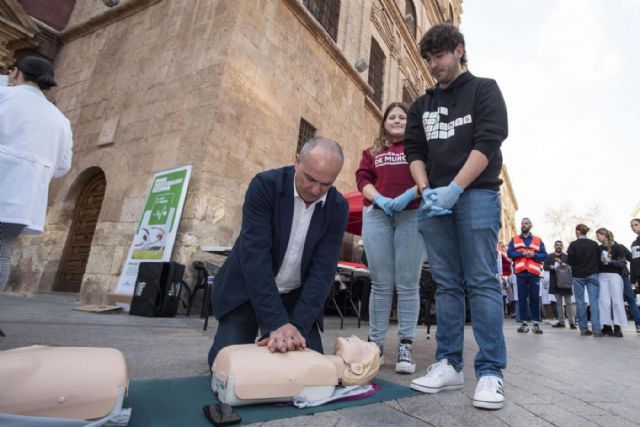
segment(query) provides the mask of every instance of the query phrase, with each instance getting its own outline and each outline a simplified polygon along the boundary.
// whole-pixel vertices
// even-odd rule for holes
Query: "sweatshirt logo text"
[[[389,166],[403,164],[407,164],[406,158],[404,153],[385,152],[387,153],[381,153],[375,156],[374,162],[376,167]]]
[[[456,118],[448,122],[444,121],[441,121],[441,116],[448,116],[448,109],[445,107],[439,107],[437,111],[427,111],[423,113],[422,122],[427,141],[432,140],[445,140],[454,136],[456,127],[472,123],[472,116],[468,114],[462,117]]]

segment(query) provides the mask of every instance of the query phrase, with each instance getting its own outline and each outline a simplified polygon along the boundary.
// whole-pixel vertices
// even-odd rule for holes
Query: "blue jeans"
[[[534,322],[539,322],[540,318],[539,277],[529,274],[518,274],[517,277],[518,299],[522,321],[525,322],[528,320],[528,316],[523,316],[522,313],[530,313],[531,317]]]
[[[572,281],[574,295],[576,303],[576,308],[579,327],[583,332],[588,330],[588,325],[585,301],[584,297],[585,287],[588,293],[591,314],[592,332],[597,333],[601,333],[601,327],[599,317],[599,284],[597,273],[586,277],[587,278],[573,278]]]
[[[259,328],[259,323],[250,302],[247,302],[224,316],[218,321],[218,326],[214,340],[208,354],[208,362],[211,367],[219,351],[230,345],[255,343]],[[309,332],[299,331],[305,338],[307,347],[320,353],[324,353],[319,329],[315,323]],[[300,293],[301,292],[295,290],[287,294],[282,294],[281,299],[288,313],[292,313]]]
[[[497,277],[496,250],[501,211],[499,193],[491,190],[471,189],[464,192],[452,210],[452,214],[429,218],[421,209],[418,220],[419,230],[424,239],[433,278],[438,285],[436,296],[437,334],[436,360],[446,359],[459,372],[463,367],[464,328],[465,322],[465,283],[468,294],[473,331],[479,350],[475,358],[475,373],[478,378],[488,375],[502,377],[502,369],[506,368],[507,353],[503,333],[503,320],[501,287]]]
[[[635,294],[631,286],[630,275],[624,276],[623,275],[624,293],[624,300],[629,306],[630,311],[633,318],[636,326],[640,326],[640,309],[637,304]]]
[[[374,208],[365,208],[363,215],[363,243],[369,265],[371,284],[372,285],[369,306],[369,339],[379,345],[383,345],[388,328],[393,299],[394,286],[397,293],[398,323],[398,335],[400,340],[406,339],[411,341],[415,339],[420,306],[419,289],[420,277],[425,256],[424,242],[417,231],[417,210],[407,210],[397,213],[392,218],[385,214],[383,210]]]

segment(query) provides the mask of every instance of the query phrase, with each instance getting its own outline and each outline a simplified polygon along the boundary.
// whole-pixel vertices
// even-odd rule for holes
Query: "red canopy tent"
[[[360,192],[356,191],[344,195],[349,205],[349,212],[348,221],[346,229],[347,232],[357,235],[362,235],[362,222],[363,202],[363,198]]]

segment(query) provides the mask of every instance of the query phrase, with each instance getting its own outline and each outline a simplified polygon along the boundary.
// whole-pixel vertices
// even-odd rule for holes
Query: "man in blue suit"
[[[339,145],[331,140],[317,137],[307,141],[296,158],[295,165],[263,172],[253,177],[245,196],[241,231],[228,258],[215,278],[212,295],[213,312],[219,324],[208,358],[210,367],[220,349],[230,345],[253,343],[260,330],[258,345],[268,346],[269,350],[283,352],[303,349],[307,347],[323,353],[320,332],[324,307],[333,282],[347,220],[348,204],[342,195],[332,186],[343,165],[343,154]]]

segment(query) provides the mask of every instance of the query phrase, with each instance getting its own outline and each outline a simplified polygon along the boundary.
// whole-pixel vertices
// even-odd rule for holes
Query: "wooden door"
[[[78,198],[69,234],[54,286],[54,291],[71,292],[79,292],[91,248],[92,240],[101,208],[106,186],[105,176],[101,173],[88,183]]]

